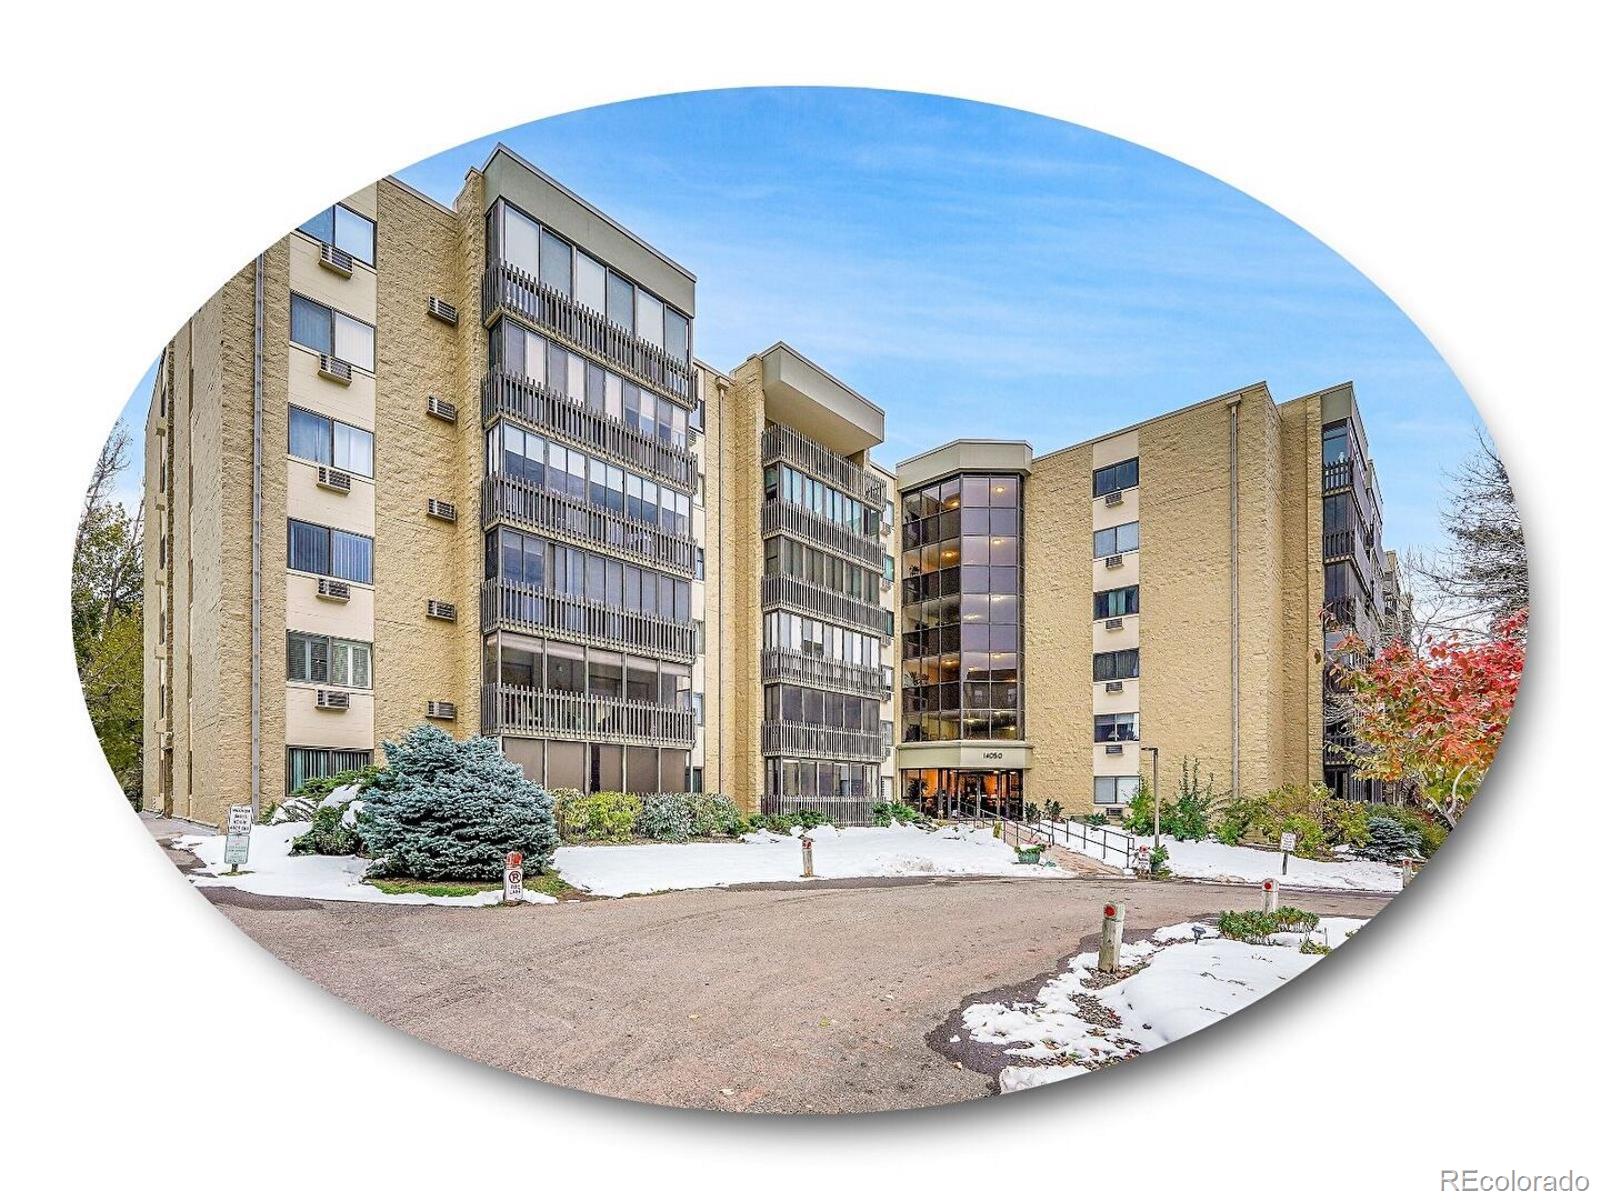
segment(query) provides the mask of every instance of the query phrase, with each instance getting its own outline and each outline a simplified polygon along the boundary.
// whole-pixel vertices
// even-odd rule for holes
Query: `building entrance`
[[[968,815],[1021,817],[1023,804],[1023,770],[982,771],[942,768],[937,769],[901,771],[901,800],[934,816],[949,817],[964,814]]]

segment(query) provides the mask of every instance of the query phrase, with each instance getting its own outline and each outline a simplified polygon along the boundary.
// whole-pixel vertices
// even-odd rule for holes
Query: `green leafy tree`
[[[99,452],[86,494],[75,539],[72,567],[71,620],[75,660],[86,705],[101,749],[126,797],[137,809],[142,801],[143,662],[143,506],[132,513],[112,497],[119,479],[129,466],[131,438],[126,427],[119,423]]]
[[[558,841],[551,795],[524,777],[519,768],[503,756],[494,740],[478,736],[458,743],[437,727],[424,725],[413,730],[402,742],[384,742],[385,766],[362,794],[364,804],[358,822],[360,838],[374,861],[373,874],[427,880],[484,880],[500,876],[507,852],[521,851],[525,869],[539,873],[548,868]]]

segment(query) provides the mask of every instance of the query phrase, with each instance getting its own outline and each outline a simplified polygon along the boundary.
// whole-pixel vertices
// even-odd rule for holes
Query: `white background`
[[[1578,627],[1594,606],[1596,338],[1595,38],[1572,4],[1144,4],[1045,15],[1048,5],[690,4],[339,4],[24,4],[8,12],[5,61],[4,453],[7,671],[4,693],[4,1137],[13,1194],[202,1189],[244,1197],[374,1190],[420,1194],[811,1194],[870,1184],[893,1194],[1038,1189],[1045,1194],[1413,1195],[1437,1192],[1440,1167],[1600,1172],[1594,1145],[1593,855],[1596,788],[1592,642]],[[76,691],[66,627],[68,545],[90,459],[155,349],[226,276],[316,205],[422,156],[499,128],[579,106],[667,91],[775,83],[880,85],[1005,103],[1077,121],[1166,152],[1239,187],[1321,236],[1399,302],[1452,363],[1498,438],[1522,496],[1535,572],[1534,660],[1502,761],[1466,826],[1391,913],[1313,978],[1204,1036],[1090,1081],[956,1109],[848,1120],[742,1119],[644,1109],[523,1082],[416,1044],[304,983],[198,899],[137,827],[99,758]]]

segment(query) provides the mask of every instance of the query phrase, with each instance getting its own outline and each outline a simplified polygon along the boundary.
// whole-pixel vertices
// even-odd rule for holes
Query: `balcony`
[[[766,814],[791,814],[807,810],[822,812],[830,824],[837,826],[872,824],[874,818],[872,810],[880,802],[872,798],[830,796],[826,797],[787,797],[764,794],[761,798],[761,813]]]
[[[485,687],[484,721],[486,733],[520,736],[550,736],[637,745],[693,747],[695,727],[693,712],[640,701],[498,684]]]
[[[885,684],[882,668],[854,666],[809,656],[788,649],[764,649],[761,653],[760,667],[762,683],[787,683],[855,694],[887,702],[892,696],[891,688]]]
[[[509,417],[545,432],[603,452],[615,460],[668,481],[683,490],[694,491],[698,467],[690,450],[659,442],[610,417],[586,407],[534,380],[496,370],[490,372],[481,383],[482,415],[485,427],[496,417]]]
[[[845,492],[875,508],[881,508],[885,500],[885,483],[817,441],[779,424],[769,424],[762,434],[762,466],[781,461]]]
[[[626,373],[651,390],[663,392],[685,404],[692,404],[695,392],[691,364],[671,358],[663,349],[610,322],[604,315],[555,290],[515,266],[500,261],[489,265],[483,275],[481,303],[486,327],[502,311],[512,312]]]
[[[778,721],[763,721],[761,728],[762,754],[769,754],[848,759],[860,761],[881,762],[884,757],[884,747],[881,731],[864,732]]]
[[[576,498],[554,494],[523,480],[494,474],[483,481],[483,519],[486,526],[501,519],[607,551],[631,556],[653,566],[668,569],[686,576],[693,572],[694,544],[689,537],[669,533],[644,522]]]
[[[1323,464],[1323,488],[1324,492],[1353,487],[1353,461],[1347,460],[1330,464]]]
[[[877,572],[882,572],[884,564],[884,552],[880,543],[828,520],[809,510],[787,501],[774,499],[765,501],[762,511],[762,537],[784,534],[801,538],[821,549],[842,555]]]
[[[890,612],[879,605],[844,596],[823,587],[789,577],[764,575],[761,584],[761,602],[764,609],[780,607],[853,627],[879,638],[886,637]]]
[[[481,621],[484,632],[503,629],[556,637],[574,637],[611,648],[648,653],[681,662],[691,662],[695,656],[696,635],[693,625],[626,611],[609,605],[534,587],[490,579],[481,584]]]
[[[1356,551],[1356,533],[1352,530],[1325,532],[1323,539],[1323,552],[1325,560],[1353,557]]]

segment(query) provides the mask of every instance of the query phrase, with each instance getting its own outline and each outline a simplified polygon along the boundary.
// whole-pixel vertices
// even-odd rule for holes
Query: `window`
[[[539,228],[533,220],[516,209],[502,204],[501,209],[503,216],[499,251],[501,259],[512,264],[533,277],[538,277],[538,248]]]
[[[288,569],[344,579],[369,585],[372,580],[372,538],[329,528],[290,518],[288,525]]]
[[[1093,497],[1101,497],[1111,492],[1137,488],[1139,481],[1139,460],[1135,458],[1093,470]]]
[[[290,337],[292,341],[311,350],[337,358],[366,371],[375,369],[375,331],[372,326],[297,294],[291,294]]]
[[[581,251],[575,251],[574,296],[578,302],[598,313],[606,310],[606,270],[601,264]]]
[[[1093,680],[1097,682],[1137,678],[1139,674],[1139,649],[1132,649],[1098,653],[1093,655]]]
[[[883,557],[883,567],[882,578],[890,582],[894,582],[895,560],[892,554],[885,554]]]
[[[1323,465],[1331,465],[1347,461],[1350,457],[1348,424],[1342,421],[1336,424],[1325,426],[1323,430]]]
[[[1139,789],[1140,777],[1136,776],[1096,776],[1094,780],[1094,801],[1096,805],[1108,806],[1129,804]]]
[[[689,320],[684,316],[668,306],[665,310],[665,347],[669,355],[682,362],[688,362],[690,357],[689,340]]]
[[[1097,559],[1138,550],[1139,546],[1139,522],[1132,522],[1105,529],[1095,531],[1093,535],[1093,556]]]
[[[608,272],[606,283],[606,315],[611,322],[631,332],[634,328],[635,310],[634,287],[629,281],[614,272]]]
[[[289,453],[294,456],[356,473],[371,478],[373,474],[373,434],[291,405],[289,425]]]
[[[286,750],[286,790],[293,793],[308,780],[329,777],[343,772],[356,770],[371,765],[372,754],[371,750],[349,750],[288,746]]]
[[[1118,714],[1096,714],[1093,719],[1094,742],[1099,743],[1134,741],[1139,740],[1138,713],[1122,713]]]
[[[287,635],[287,679],[296,682],[328,683],[338,686],[365,689],[372,687],[371,663],[372,647],[367,643],[332,638],[327,636],[290,631]]]
[[[322,242],[347,252],[354,258],[370,266],[375,264],[375,222],[340,203],[323,211],[300,226],[300,230]]]
[[[1101,591],[1094,594],[1094,618],[1099,619],[1135,615],[1139,612],[1139,586],[1132,586]]]
[[[703,726],[705,722],[705,697],[703,693],[695,692],[691,698],[691,708],[694,715],[694,721],[697,726]]]
[[[541,231],[539,261],[539,279],[554,290],[568,296],[572,294],[573,279],[572,246],[546,229]]]
[[[641,338],[659,347],[665,347],[665,308],[660,300],[641,289],[636,289],[635,330]]]
[[[695,551],[695,558],[694,575],[695,579],[703,581],[706,577],[705,572],[705,556],[703,547],[696,546]]]

